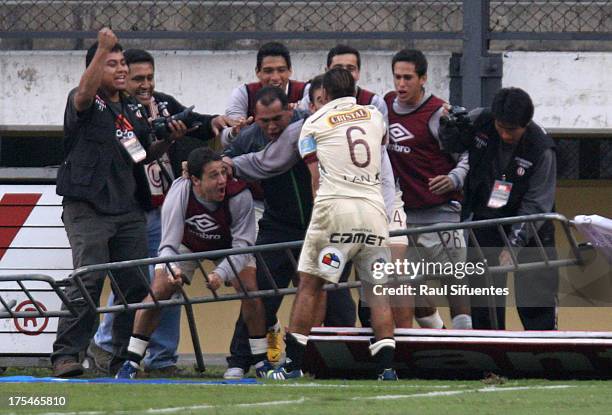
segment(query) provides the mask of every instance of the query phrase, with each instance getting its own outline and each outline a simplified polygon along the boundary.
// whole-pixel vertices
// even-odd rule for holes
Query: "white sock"
[[[394,339],[388,338],[384,338],[370,345],[369,348],[370,351],[372,356],[376,355],[382,348],[386,347],[390,347],[394,349],[395,349],[396,343]]]
[[[416,320],[420,327],[423,328],[442,329],[444,325],[443,321],[440,316],[437,310],[434,314],[424,317],[417,317]]]
[[[147,348],[149,342],[132,336],[130,339],[127,351],[131,353],[133,353],[143,358]]]
[[[464,314],[460,314],[455,316],[452,320],[452,325],[453,329],[464,330],[471,330],[472,328],[472,319],[470,315]]]
[[[266,337],[261,337],[263,338],[249,338],[249,342],[250,348],[252,355],[254,355],[265,354],[267,351],[268,345]]]

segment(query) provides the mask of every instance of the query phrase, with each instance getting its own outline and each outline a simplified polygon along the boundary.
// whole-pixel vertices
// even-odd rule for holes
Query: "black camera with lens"
[[[474,136],[475,130],[474,124],[467,109],[461,106],[450,106],[448,113],[440,118],[440,140],[444,148],[449,152],[458,153],[465,151],[469,146]]]
[[[472,122],[469,116],[468,111],[465,107],[454,105],[456,106],[451,106],[448,112],[448,115],[442,117],[440,121],[442,125],[446,126],[450,124],[452,126],[456,126],[460,128],[467,128],[472,127]]]
[[[170,125],[171,121],[182,121],[190,129],[194,127],[198,126],[199,123],[190,123],[193,117],[191,117],[194,107],[196,106],[192,105],[184,110],[171,116],[167,117],[158,117],[151,121],[152,128],[157,139],[168,140],[171,134]]]

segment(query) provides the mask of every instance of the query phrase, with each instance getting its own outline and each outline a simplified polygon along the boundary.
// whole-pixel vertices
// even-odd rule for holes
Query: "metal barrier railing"
[[[87,266],[76,269],[67,279],[56,281],[51,277],[44,275],[16,275],[0,276],[0,284],[9,282],[16,283],[18,287],[12,290],[21,292],[30,300],[36,309],[35,311],[13,311],[14,303],[5,299],[0,294],[0,319],[13,318],[33,318],[75,316],[76,311],[64,292],[65,287],[75,284],[91,311],[98,313],[108,313],[132,310],[182,305],[186,310],[198,366],[203,370],[202,354],[192,306],[196,304],[260,297],[269,297],[293,294],[297,291],[296,287],[279,288],[266,264],[262,254],[270,251],[281,252],[289,257],[296,269],[297,265],[291,250],[301,247],[303,241],[295,241],[260,246],[176,255],[159,258],[150,258]],[[419,252],[416,242],[416,236],[427,233],[437,233],[442,242],[442,231],[465,230],[479,259],[486,263],[485,255],[476,237],[474,229],[496,227],[504,244],[503,248],[510,250],[512,261],[512,265],[486,266],[486,278],[502,273],[574,266],[583,264],[582,252],[572,233],[570,221],[560,214],[551,213],[525,216],[426,226],[392,232],[392,236],[407,235],[410,241],[409,248],[414,247]],[[213,289],[210,295],[198,296],[190,296],[181,288],[181,297],[164,300],[157,299],[150,287],[149,279],[144,270],[146,266],[163,263],[170,272],[174,272],[169,264],[175,262],[195,261],[205,281],[208,282],[208,274],[200,262],[207,259],[226,257],[229,261],[240,286],[244,287],[231,259],[233,255],[251,253],[258,259],[258,263],[272,289],[226,294],[220,294]],[[538,260],[520,264],[518,256],[508,241],[504,227],[524,222],[531,229],[536,246],[541,256]],[[143,283],[147,286],[153,302],[128,303],[117,282],[115,272],[126,268],[136,268]],[[567,257],[559,258],[550,258],[537,232],[537,223],[552,222],[560,227],[570,250]],[[115,306],[99,306],[86,290],[83,280],[89,273],[105,272],[115,292]],[[26,284],[33,281],[47,283],[52,291],[56,293],[63,306],[60,310],[44,310],[37,306],[32,290]],[[325,285],[324,290],[332,290],[361,287],[361,281],[349,281],[341,283]],[[495,321],[495,309],[490,307],[492,320]],[[444,251],[450,260],[449,247],[445,245]],[[403,282],[409,277],[398,277],[395,282]]]

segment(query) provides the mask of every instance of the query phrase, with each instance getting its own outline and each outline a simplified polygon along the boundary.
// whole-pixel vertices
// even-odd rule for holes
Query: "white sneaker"
[[[225,372],[223,376],[224,379],[231,380],[238,380],[243,379],[244,375],[245,374],[243,369],[238,367],[229,367]]]

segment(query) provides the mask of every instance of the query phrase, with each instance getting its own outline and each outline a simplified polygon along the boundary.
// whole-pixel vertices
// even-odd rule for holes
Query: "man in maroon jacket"
[[[278,42],[270,42],[265,44],[258,50],[255,71],[258,81],[241,85],[233,90],[226,111],[226,116],[243,121],[242,124],[233,128],[228,128],[223,131],[221,138],[225,148],[235,137],[243,126],[251,123],[255,108],[255,96],[259,90],[266,86],[274,86],[279,88],[287,94],[290,103],[297,103],[304,97],[306,83],[289,79],[293,74],[290,53],[286,46]]]

